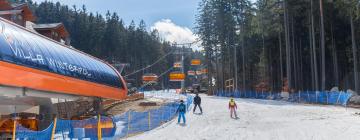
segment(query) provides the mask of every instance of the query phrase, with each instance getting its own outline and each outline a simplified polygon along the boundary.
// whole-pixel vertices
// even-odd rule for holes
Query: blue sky
[[[195,26],[195,18],[197,11],[198,4],[202,0],[46,0],[55,2],[59,1],[61,4],[70,5],[70,6],[75,5],[80,8],[85,5],[88,11],[93,12],[97,12],[105,15],[108,10],[111,12],[116,12],[124,21],[127,26],[133,20],[138,24],[142,18],[146,22],[148,30],[152,30],[154,29],[158,30],[160,37],[164,40],[172,42],[181,43],[188,43],[193,42],[197,40],[197,36],[193,33],[193,29]],[[192,47],[197,50],[200,49],[199,45]],[[47,1],[45,0],[32,0],[38,2]]]
[[[197,12],[197,7],[200,0],[47,0],[50,1],[58,1],[63,4],[70,5],[75,5],[80,8],[83,4],[87,7],[88,11],[101,13],[105,14],[108,9],[111,12],[117,12],[127,25],[133,20],[137,23],[142,19],[146,22],[147,26],[152,26],[154,23],[163,19],[169,19],[177,25],[187,27],[191,29],[195,26],[195,16]],[[37,2],[45,1],[46,0],[33,0]]]
[[[195,25],[195,17],[197,13],[198,4],[202,0],[46,0],[48,1],[59,2],[63,4],[71,6],[75,5],[80,8],[85,5],[88,11],[93,12],[97,12],[105,15],[108,10],[111,12],[116,12],[124,21],[128,26],[133,19],[137,25],[142,18],[145,21],[149,30],[155,29],[159,31],[160,37],[165,40],[172,42],[181,43],[188,43],[193,42],[197,40],[197,36],[193,33]],[[32,0],[38,2],[47,1],[45,0]],[[200,49],[199,44],[193,49]]]

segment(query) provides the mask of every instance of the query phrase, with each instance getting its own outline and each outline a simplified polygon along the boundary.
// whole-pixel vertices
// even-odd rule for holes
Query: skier
[[[186,124],[185,111],[186,113],[186,105],[185,105],[183,100],[181,100],[180,102],[180,106],[179,104],[177,111],[175,112],[178,113],[178,124],[179,124],[182,117],[183,120],[183,124]]]
[[[201,99],[199,95],[198,94],[197,92],[196,95],[193,100],[194,100],[194,107],[193,112],[194,114],[197,107],[198,106],[201,112],[201,115],[203,113],[202,110],[201,103]]]
[[[230,113],[230,117],[233,118],[233,113],[235,116],[235,118],[238,118],[236,112],[237,106],[233,98],[231,98],[229,104]]]
[[[199,85],[195,88],[197,89],[197,93],[200,93],[200,85]]]

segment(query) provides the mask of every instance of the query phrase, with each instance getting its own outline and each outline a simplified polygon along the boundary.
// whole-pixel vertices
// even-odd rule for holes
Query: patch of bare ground
[[[167,103],[168,101],[164,99],[148,98],[143,98],[145,99],[140,99],[129,101],[124,101],[117,103],[113,105],[107,109],[107,113],[112,115],[116,115],[124,113],[130,110],[140,112],[144,112],[150,110],[159,108],[163,105]]]

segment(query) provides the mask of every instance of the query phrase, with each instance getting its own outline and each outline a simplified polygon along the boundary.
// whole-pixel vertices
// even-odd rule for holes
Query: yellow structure
[[[201,65],[201,60],[199,59],[192,59],[191,61],[191,65]]]
[[[16,140],[16,120],[14,119],[13,132],[12,140]]]
[[[184,81],[185,79],[185,74],[180,72],[172,72],[172,74],[171,72],[169,76],[170,80],[171,81]]]
[[[101,125],[102,127],[101,122],[101,116],[99,113],[98,118],[98,123],[97,132],[98,136],[97,134],[98,138],[98,140],[102,140],[102,132],[101,127],[102,129]]]
[[[52,140],[54,140],[54,137],[57,123],[57,119],[55,116],[54,121],[54,125],[52,130],[51,139]]]

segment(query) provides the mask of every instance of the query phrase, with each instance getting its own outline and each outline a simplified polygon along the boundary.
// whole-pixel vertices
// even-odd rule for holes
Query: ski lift
[[[194,76],[195,75],[195,71],[189,70],[188,73],[189,76]]]
[[[181,68],[182,67],[182,63],[180,62],[175,62],[173,67],[176,68]]]
[[[207,74],[208,73],[208,69],[204,68],[205,69],[201,69],[201,73],[203,74]]]
[[[197,70],[196,73],[196,75],[201,75],[202,73],[202,71],[201,70]]]
[[[196,66],[201,64],[201,60],[199,59],[192,59],[191,61],[191,65]]]
[[[185,74],[181,72],[177,71],[175,72],[171,72],[169,76],[170,81],[184,81],[185,79]]]
[[[157,82],[158,78],[158,76],[157,75],[152,73],[149,73],[144,75],[143,74],[142,79],[144,83],[153,82]]]

